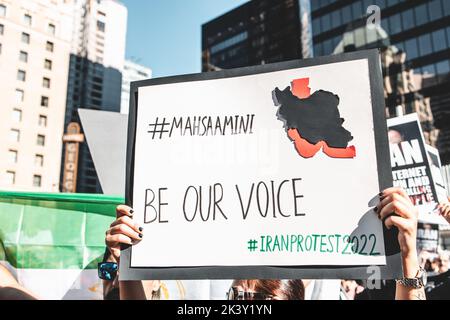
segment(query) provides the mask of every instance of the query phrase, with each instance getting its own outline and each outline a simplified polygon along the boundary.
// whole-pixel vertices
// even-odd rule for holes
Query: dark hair
[[[305,288],[302,280],[297,279],[293,280],[236,280],[233,282],[233,286],[241,286],[245,290],[249,290],[267,295],[273,296],[281,300],[304,300],[305,294]]]

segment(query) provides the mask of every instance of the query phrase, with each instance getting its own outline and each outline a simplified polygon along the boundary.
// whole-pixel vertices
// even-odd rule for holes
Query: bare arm
[[[120,260],[120,244],[126,244],[133,245],[140,241],[143,235],[143,229],[131,219],[133,211],[129,206],[121,205],[116,208],[116,215],[117,219],[112,223],[106,233],[105,242],[111,254],[108,259],[109,262],[115,262],[119,264]],[[118,281],[117,276],[114,281],[103,281],[103,288],[105,293],[109,292],[114,287],[119,287],[120,300],[146,300],[146,295],[142,281]]]
[[[142,281],[119,281],[119,285],[120,299],[123,300],[147,300],[147,299]]]
[[[389,188],[380,193],[380,202],[375,210],[378,214],[379,218],[383,221],[388,229],[395,227],[399,230],[398,239],[401,251],[403,271],[404,278],[416,278],[419,271],[419,264],[416,247],[418,211],[414,206],[405,191],[399,188]],[[396,300],[426,300],[424,288],[417,289],[405,286],[401,283],[397,283],[396,288]]]
[[[446,202],[439,204],[439,207],[438,205],[440,215],[444,217],[447,221],[449,224],[450,222],[450,202]]]
[[[417,289],[409,287],[406,287],[399,283],[396,283],[396,300],[426,300],[426,296],[425,293],[424,288]],[[416,277],[419,269],[419,265],[418,261],[417,256],[411,256],[409,257],[402,257],[402,260],[404,277],[408,278],[412,278]]]

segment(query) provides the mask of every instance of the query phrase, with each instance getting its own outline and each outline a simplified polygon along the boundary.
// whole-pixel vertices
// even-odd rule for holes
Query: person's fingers
[[[402,195],[398,193],[391,193],[391,194],[384,196],[381,200],[379,204],[375,207],[375,211],[380,211],[383,207],[392,202],[396,202],[397,201],[402,203],[406,206],[410,206],[411,204],[409,198],[407,199]]]
[[[133,210],[131,207],[124,205],[118,205],[116,208],[116,217],[118,218],[122,216],[127,216],[131,217],[132,216],[134,211]]]
[[[106,237],[105,242],[109,249],[110,248],[115,248],[119,246],[121,244],[127,244],[132,245],[133,243],[132,239],[129,237],[123,234],[113,234],[115,235],[108,234]]]
[[[441,214],[446,220],[447,218],[447,222],[448,220],[450,224],[449,218],[450,220],[450,208],[448,208],[441,213]]]
[[[110,228],[111,228],[117,225],[124,224],[128,226],[138,233],[142,233],[143,229],[144,228],[140,226],[131,219],[130,217],[126,216],[122,216],[111,223]]]
[[[445,217],[450,215],[450,205],[448,204],[444,204],[440,206],[440,211],[441,215]]]
[[[120,256],[121,251],[120,246],[116,246],[118,247],[110,247],[109,249],[111,253],[117,262],[118,260],[119,262]]]
[[[450,206],[446,206],[444,211],[445,215],[445,216],[449,216],[450,214]]]
[[[395,201],[390,202],[382,208],[379,212],[380,219],[385,219],[390,215],[391,215],[395,214],[407,219],[416,219],[415,215],[414,208],[407,206],[402,202],[393,200]]]
[[[395,187],[391,187],[386,189],[381,192],[380,193],[380,197],[384,197],[389,195],[393,193],[397,193],[406,198],[409,199],[409,197],[406,192],[405,192],[403,188]]]
[[[392,202],[385,205],[378,213],[377,211],[379,219],[382,220],[386,219],[387,217],[391,215],[395,215],[396,214],[394,205]]]
[[[143,234],[135,231],[127,225],[125,224],[119,224],[114,226],[109,230],[109,234],[112,235],[119,234],[123,234],[133,239],[138,240],[142,239]]]
[[[404,218],[398,216],[392,215],[393,216],[389,216],[384,222],[387,229],[391,229],[394,226],[398,228],[400,232],[405,232],[409,227],[408,220]]]

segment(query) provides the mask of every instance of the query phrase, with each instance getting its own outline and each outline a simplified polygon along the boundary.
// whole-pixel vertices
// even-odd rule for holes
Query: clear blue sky
[[[128,22],[126,58],[138,58],[140,63],[153,69],[153,77],[157,77],[199,72],[201,71],[201,25],[206,22],[248,1],[246,0],[121,0],[128,7]]]

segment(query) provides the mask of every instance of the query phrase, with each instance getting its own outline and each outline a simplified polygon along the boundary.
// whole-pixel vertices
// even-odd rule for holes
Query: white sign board
[[[217,276],[243,276],[241,267],[251,268],[255,277],[283,276],[287,273],[271,271],[270,266],[295,268],[310,266],[329,267],[387,265],[383,226],[373,211],[373,198],[391,183],[385,123],[377,56],[373,50],[353,55],[280,64],[213,73],[152,80],[138,83],[134,90],[137,103],[129,125],[127,197],[135,212],[134,219],[145,228],[145,237],[132,247],[126,265],[131,270],[147,269],[153,277],[165,277],[176,274],[188,277],[200,277],[185,269],[193,268],[217,268]]]
[[[388,119],[389,136],[391,161],[394,185],[402,188],[406,191],[414,205],[419,209],[419,221],[427,223],[447,224],[446,220],[440,215],[437,207],[438,203],[445,201],[445,188],[440,187],[435,183],[442,180],[439,168],[435,168],[432,161],[436,162],[439,167],[439,154],[436,149],[426,145],[417,113],[412,113],[404,116]]]

